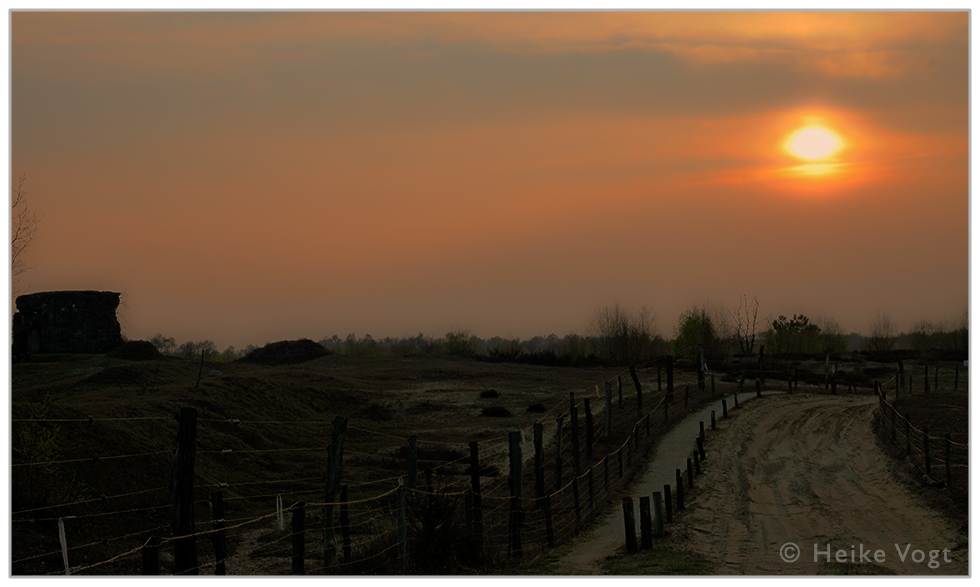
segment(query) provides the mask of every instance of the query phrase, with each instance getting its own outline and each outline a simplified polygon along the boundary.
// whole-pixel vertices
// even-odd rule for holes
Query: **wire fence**
[[[461,567],[536,556],[570,540],[619,499],[657,441],[678,422],[709,401],[726,398],[743,389],[744,380],[715,381],[715,375],[673,374],[670,366],[654,362],[617,375],[551,406],[530,426],[480,441],[460,442],[401,437],[350,422],[348,433],[371,436],[385,443],[383,450],[359,451],[356,442],[344,445],[340,495],[325,486],[324,475],[294,476],[272,475],[272,479],[229,481],[208,478],[212,459],[249,458],[268,454],[328,452],[329,446],[250,448],[242,441],[234,448],[198,450],[192,513],[195,531],[176,537],[173,486],[149,488],[11,512],[15,536],[20,525],[43,526],[61,538],[28,554],[15,548],[13,574],[121,574],[174,572],[180,544],[193,544],[194,564],[181,566],[183,573],[222,574],[437,574]],[[935,475],[948,470],[950,486],[966,489],[968,447],[914,428],[880,395],[879,417],[896,442],[907,442],[915,464]],[[198,423],[231,439],[246,426],[332,425],[326,421],[247,420],[202,418]],[[830,386],[802,386],[788,370],[782,382],[772,373],[765,389],[825,392]],[[74,464],[88,459],[66,459],[15,464],[14,475],[26,474],[36,467]],[[160,458],[162,453],[133,451],[100,460]],[[76,528],[81,535],[106,534],[105,538],[78,545],[68,541]],[[93,422],[92,418],[57,421]],[[115,534],[113,527],[134,530]]]
[[[967,442],[954,442],[952,433],[945,433],[941,435],[930,434],[927,428],[914,425],[908,413],[903,414],[897,407],[899,397],[907,393],[901,377],[896,376],[882,384],[878,391],[879,407],[876,413],[877,423],[876,429],[879,436],[884,442],[895,445],[898,450],[904,451],[909,462],[931,481],[940,482],[952,491],[961,495],[967,493],[969,481],[969,446]],[[925,401],[921,395],[918,401]]]

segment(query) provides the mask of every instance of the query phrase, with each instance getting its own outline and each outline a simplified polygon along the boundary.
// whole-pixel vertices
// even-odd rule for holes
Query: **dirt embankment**
[[[769,398],[748,405],[726,424],[726,431],[714,438],[695,507],[684,515],[674,531],[685,547],[718,564],[719,574],[794,574],[892,572],[900,574],[964,574],[968,572],[968,538],[955,525],[915,500],[911,492],[897,481],[890,469],[892,464],[873,439],[870,423],[877,400],[873,398],[849,398],[795,395]]]

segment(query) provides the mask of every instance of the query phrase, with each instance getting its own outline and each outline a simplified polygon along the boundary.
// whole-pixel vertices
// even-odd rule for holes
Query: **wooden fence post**
[[[792,395],[793,390],[792,381],[792,376],[789,376],[787,380],[788,388],[788,393]]]
[[[577,477],[580,473],[579,429],[578,424],[578,412],[576,407],[571,407],[571,426],[572,446],[573,474]]]
[[[696,475],[701,476],[701,470],[699,456],[699,454],[696,449],[693,453],[694,471]],[[696,440],[700,441],[700,437]]]
[[[407,486],[412,489],[415,489],[417,485],[417,436],[412,435],[408,439],[408,467]]]
[[[535,476],[535,496],[539,499],[544,496],[544,465],[543,442],[543,423],[535,423],[533,428],[534,432],[534,454]]]
[[[699,421],[699,437],[702,441],[705,437],[705,425],[704,421]]]
[[[666,403],[673,403],[673,397],[674,388],[673,383],[673,355],[667,355],[666,358],[667,363],[666,367],[667,375],[667,388]]]
[[[692,465],[692,458],[688,457],[686,460],[686,464],[687,466],[686,470],[688,481],[688,488],[693,489],[694,482],[693,477],[694,477],[694,473]]]
[[[325,482],[325,487],[323,513],[324,526],[323,545],[323,558],[324,570],[337,563],[337,547],[334,529],[334,505],[336,501],[342,475],[343,448],[344,438],[349,418],[343,416],[339,416],[334,419],[331,434],[331,442],[328,448]]]
[[[677,495],[677,511],[684,511],[684,487],[681,469],[677,468],[675,472],[675,487]]]
[[[348,485],[342,482],[339,487],[340,511],[340,517],[343,559],[346,564],[352,562],[352,547],[350,526],[349,519],[348,490]]]
[[[215,575],[226,575],[226,570],[225,560],[226,558],[226,538],[224,529],[225,525],[223,510],[222,492],[219,490],[211,493],[211,499],[213,523],[213,528],[212,541],[215,554]]]
[[[722,410],[723,408],[722,416],[724,420],[728,417],[727,400],[723,398],[722,401]],[[737,390],[736,393],[737,395]]]
[[[697,371],[697,384],[699,390],[704,390],[705,386],[704,354],[703,345],[699,345],[699,349]]]
[[[523,555],[522,538],[521,534],[523,525],[522,489],[522,465],[521,432],[509,432],[510,473],[510,491],[511,497],[510,520],[510,544],[509,553],[511,557],[520,559]]]
[[[697,451],[701,462],[705,461],[705,456],[704,443],[703,439],[700,437],[696,439]]]
[[[630,365],[630,374],[636,391],[637,403],[637,407],[638,413],[642,413],[643,397],[641,385],[634,365]],[[659,380],[659,374],[658,377]]]
[[[305,503],[301,501],[293,511],[292,520],[292,526],[291,573],[294,575],[305,575]]]
[[[555,460],[555,491],[557,492],[563,487],[562,482],[562,446],[563,424],[563,417],[559,416],[557,419],[557,426],[555,442],[556,451]]]
[[[152,536],[148,541],[141,549],[142,561],[142,575],[160,575],[159,562],[159,552],[160,538],[156,536]]]
[[[194,485],[194,463],[196,451],[196,431],[197,411],[193,408],[180,408],[177,415],[178,423],[177,445],[173,460],[173,471],[171,487],[174,495],[174,574],[198,574],[196,542],[192,536],[195,532],[194,523],[194,499],[193,495]]]
[[[612,408],[612,393],[610,385],[607,383],[605,401],[604,428],[604,438],[608,440],[611,436]],[[621,386],[620,389],[620,406],[622,405],[621,398]]]
[[[663,500],[661,492],[653,492],[653,504],[654,536],[661,539],[665,534],[664,528],[663,505]]]
[[[641,538],[641,543],[640,547],[643,549],[648,549],[652,548],[651,516],[650,505],[650,497],[642,495],[639,499],[640,522]]]
[[[756,396],[757,398],[761,398],[761,390],[762,384],[761,379],[757,379],[755,383],[756,383]]]
[[[469,442],[470,452],[470,466],[472,505],[472,512],[471,516],[472,526],[472,532],[476,541],[475,549],[478,555],[482,550],[483,536],[483,519],[482,502],[481,483],[478,440]]]
[[[590,398],[583,398],[585,412],[586,444],[586,461],[590,467],[593,462],[594,422],[590,402]],[[607,409],[609,405],[609,395],[607,392]]]
[[[664,499],[665,519],[667,523],[673,523],[672,510],[673,506],[671,492],[671,486],[668,484],[664,484]]]
[[[711,410],[711,428],[713,431],[716,430],[716,415],[715,410]]]
[[[738,408],[739,406],[738,394],[737,390],[733,395],[734,404],[733,405],[734,408]]]
[[[636,535],[633,502],[632,497],[624,497],[622,500],[622,505],[624,516],[624,522],[626,543],[627,553],[634,554],[638,552],[636,540]]]

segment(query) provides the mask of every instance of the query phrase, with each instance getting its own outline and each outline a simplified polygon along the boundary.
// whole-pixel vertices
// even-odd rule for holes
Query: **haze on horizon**
[[[30,201],[44,216],[16,293],[88,288],[124,292],[120,315],[126,337],[148,339],[157,331],[180,341],[212,339],[220,349],[301,337],[441,335],[456,326],[482,337],[583,333],[595,307],[616,302],[630,309],[654,308],[661,333],[671,336],[678,314],[696,302],[732,308],[743,294],[758,297],[762,317],[799,313],[836,319],[846,332],[865,332],[878,311],[887,312],[901,332],[920,319],[959,321],[968,306],[969,12],[329,13],[71,13],[14,11],[11,16],[11,181],[25,174]]]

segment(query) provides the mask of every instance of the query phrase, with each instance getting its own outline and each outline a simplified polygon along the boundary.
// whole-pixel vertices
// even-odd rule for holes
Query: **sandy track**
[[[746,404],[718,435],[709,435],[709,453],[696,504],[672,530],[684,547],[718,563],[718,574],[814,574],[850,565],[879,565],[901,574],[965,574],[968,570],[967,538],[945,519],[917,501],[889,470],[889,460],[876,443],[870,427],[876,404],[875,398],[792,395],[771,397]],[[793,563],[784,562],[779,554],[784,544],[792,542],[800,548],[800,557]],[[939,568],[928,567],[932,550],[938,551]],[[814,555],[815,543],[824,552],[830,543],[830,565],[825,554]],[[845,550],[846,564],[834,561],[838,550]],[[865,552],[883,551],[877,562],[872,553],[861,559],[862,544]],[[924,562],[913,562],[920,557],[916,550],[924,551]],[[906,551],[904,562],[895,545]]]

